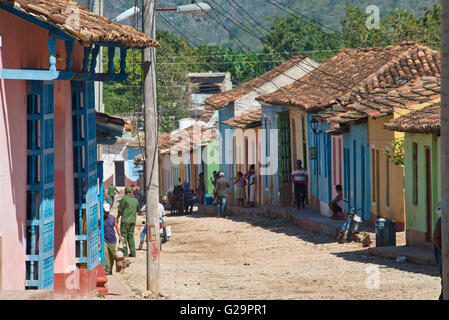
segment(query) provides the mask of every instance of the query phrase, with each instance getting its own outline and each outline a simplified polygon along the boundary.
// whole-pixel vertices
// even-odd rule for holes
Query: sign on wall
[[[314,147],[310,147],[309,150],[309,159],[312,160],[317,160],[317,149]]]

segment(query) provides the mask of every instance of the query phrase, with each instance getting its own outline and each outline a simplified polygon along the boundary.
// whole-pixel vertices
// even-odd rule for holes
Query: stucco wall
[[[288,108],[290,116],[291,140],[291,148],[292,164],[292,168],[296,168],[296,160],[302,160],[304,168],[309,171],[310,166],[309,162],[308,147],[307,114],[302,112],[295,108]],[[292,189],[292,198],[295,202],[295,197],[293,187]],[[310,182],[308,186],[309,188],[308,193],[310,196]],[[304,142],[306,147],[304,151]]]
[[[347,166],[345,171],[345,184],[344,195],[346,200],[349,201],[352,207],[363,209],[357,213],[365,220],[370,220],[370,155],[368,143],[368,126],[366,122],[365,124],[351,125],[350,132],[343,134],[343,145],[344,151],[350,151],[346,154],[349,159],[344,159],[344,166]],[[350,210],[348,204],[345,204],[345,210]],[[364,149],[364,153],[362,153],[362,149]]]
[[[275,106],[266,106],[262,105],[262,127],[265,131],[264,133],[265,139],[264,137],[265,150],[261,150],[261,163],[268,163],[265,167],[267,170],[267,174],[262,176],[263,186],[263,204],[280,204],[280,181],[279,158],[279,145],[278,134],[273,135],[271,130],[278,131],[278,113],[287,111],[285,107]]]
[[[309,149],[313,147],[317,148],[317,159],[313,160],[309,159],[309,163],[310,167],[309,172],[309,176],[310,192],[314,199],[311,204],[319,209],[321,214],[325,216],[330,216],[331,214],[327,204],[332,201],[332,185],[331,138],[325,131],[331,128],[329,124],[320,122],[318,124],[318,129],[321,133],[314,134],[310,126],[310,122],[313,115],[308,114],[307,122],[308,124],[308,141]],[[319,200],[319,204],[315,202]]]
[[[426,170],[425,147],[430,147],[432,160],[432,197],[433,201],[432,206],[433,219],[432,223],[433,229],[437,219],[435,212],[436,207],[441,198],[440,155],[440,137],[435,135],[425,134],[413,134],[405,133],[405,177],[404,181],[405,187],[405,204],[407,239],[407,243],[420,246],[424,246],[424,239],[411,239],[410,235],[422,233],[422,238],[427,231],[426,204]],[[418,204],[413,204],[413,163],[412,144],[417,142],[418,152]]]
[[[232,103],[224,107],[219,110],[219,125],[218,125],[220,136],[220,142],[221,146],[220,151],[220,171],[224,172],[225,177],[229,182],[233,181],[235,176],[234,167],[234,150],[233,127],[222,123],[224,121],[234,117],[234,104]],[[230,182],[231,188],[230,189],[232,193],[234,190],[234,184]],[[225,133],[228,132],[228,135]]]
[[[393,115],[391,116],[368,120],[369,142],[370,149],[371,173],[370,185],[371,193],[371,212],[373,215],[372,219],[380,217],[394,220],[400,227],[398,230],[403,230],[405,219],[404,207],[405,203],[404,190],[404,176],[403,167],[392,163],[383,152],[387,150],[391,153],[392,149],[392,141],[396,138],[400,138],[400,135],[396,136],[397,133],[382,128],[382,124],[392,119]],[[376,165],[373,161],[373,154],[379,150],[379,163]],[[373,175],[373,169],[374,165],[380,171],[376,173],[377,179]],[[387,160],[389,164],[390,177],[387,177]],[[378,188],[379,191],[374,199],[374,187]],[[389,205],[387,205],[387,190],[389,190]],[[386,187],[389,183],[389,188]]]
[[[2,188],[0,195],[0,202],[4,209],[0,211],[0,233],[3,245],[2,256],[2,281],[3,289],[23,290],[25,286],[25,249],[26,207],[26,186],[27,166],[26,147],[27,137],[26,104],[27,86],[26,81],[14,80],[0,80],[0,152],[3,156],[0,166],[0,184]],[[62,144],[61,136],[71,133],[71,110],[70,106],[71,96],[68,82],[56,82],[55,87],[56,100],[61,103],[56,111],[55,156],[56,177],[55,186],[59,195],[67,197],[66,204],[59,197],[55,204],[55,228],[59,228],[55,234],[55,271],[61,271],[73,262],[74,254],[71,250],[74,245],[74,231],[69,226],[74,215],[73,208],[69,203],[73,203],[73,173],[70,177],[71,150],[72,146],[71,140],[67,140]],[[40,28],[5,11],[0,9],[0,35],[2,39],[2,46],[0,50],[0,68],[9,69],[49,69],[49,60],[47,44],[48,36],[48,31]],[[74,49],[73,62],[73,70],[81,71],[83,49],[77,44]],[[65,68],[65,50],[63,41],[58,41],[56,54],[58,59],[57,66],[59,70]],[[58,155],[64,155],[64,160],[58,159]],[[62,176],[63,169],[68,174],[63,177]],[[58,185],[66,187],[58,190]]]
[[[55,168],[55,258],[54,273],[68,273],[75,268],[76,263],[75,252],[75,226],[74,189],[73,156],[72,121],[71,94],[71,85],[70,81],[55,81],[55,133]]]

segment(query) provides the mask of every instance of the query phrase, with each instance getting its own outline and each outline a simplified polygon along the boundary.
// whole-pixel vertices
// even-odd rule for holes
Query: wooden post
[[[442,18],[441,45],[441,59],[442,69],[441,74],[442,78],[441,85],[441,167],[441,181],[442,187],[441,191],[442,201],[442,258],[443,296],[444,300],[449,300],[449,214],[448,210],[449,198],[449,180],[445,178],[449,173],[449,0],[442,0]]]
[[[159,200],[158,171],[158,150],[157,146],[158,130],[157,119],[158,121],[156,94],[156,71],[155,67],[156,59],[156,48],[151,47],[145,49],[143,53],[144,96],[145,134],[145,189],[147,209],[146,220],[146,224],[148,227],[147,248],[147,290],[151,291],[157,297],[160,293],[159,257],[160,253],[159,220],[158,208]],[[152,39],[156,39],[155,8],[155,0],[143,0],[142,19],[143,32]]]

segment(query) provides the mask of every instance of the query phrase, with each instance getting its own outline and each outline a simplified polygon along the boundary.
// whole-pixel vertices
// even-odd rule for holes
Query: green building
[[[434,212],[441,198],[441,170],[440,159],[441,155],[440,140],[440,101],[438,99],[424,105],[424,107],[408,114],[387,122],[384,127],[388,129],[405,133],[404,140],[404,171],[406,238],[407,245],[416,247],[431,248],[432,235],[438,215]]]

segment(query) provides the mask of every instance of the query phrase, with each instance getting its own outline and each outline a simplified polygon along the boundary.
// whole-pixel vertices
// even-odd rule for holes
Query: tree
[[[405,40],[418,42],[429,46],[433,48],[439,48],[440,39],[441,17],[441,5],[436,2],[432,8],[425,8],[423,15],[418,17],[406,10],[388,10],[387,14],[380,19],[379,29],[368,29],[366,26],[366,21],[369,15],[364,12],[359,8],[351,6],[348,1],[346,4],[345,18],[340,20],[343,29],[342,33],[345,40],[345,45],[350,48],[361,47],[370,47],[379,46],[396,45]]]
[[[291,15],[286,17],[277,17],[273,18],[274,22],[271,27],[271,32],[261,38],[263,45],[263,52],[269,54],[273,57],[285,59],[290,58],[294,55],[302,54],[307,55],[316,60],[321,61],[325,60],[331,57],[343,47],[341,36],[337,32],[329,33],[323,30],[323,27],[313,19],[308,22],[303,18]]]

